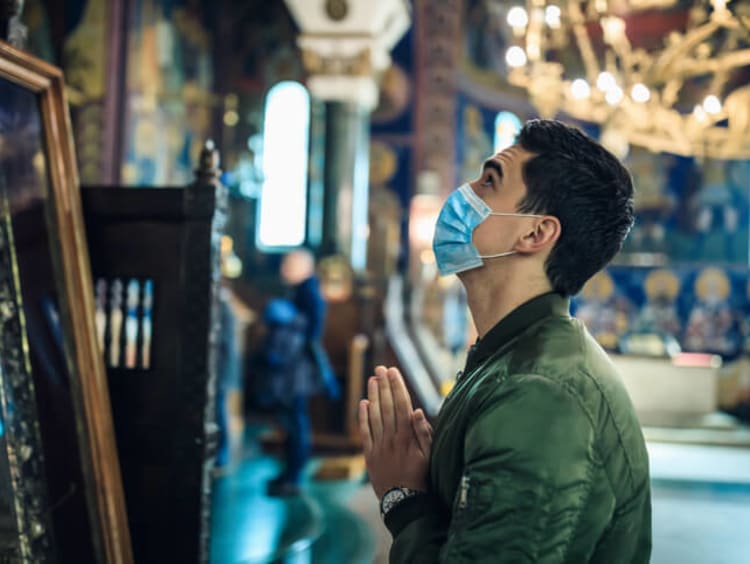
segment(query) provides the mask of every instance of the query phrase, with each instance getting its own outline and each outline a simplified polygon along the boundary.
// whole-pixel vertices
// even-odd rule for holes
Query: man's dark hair
[[[568,296],[578,293],[588,279],[605,266],[619,251],[634,221],[633,188],[631,176],[617,158],[599,144],[577,129],[554,120],[533,120],[526,123],[518,135],[517,144],[534,155],[524,164],[523,173],[528,195],[518,204],[521,213],[547,214],[557,217],[561,224],[561,235],[548,257],[545,267],[547,276],[556,292]]]

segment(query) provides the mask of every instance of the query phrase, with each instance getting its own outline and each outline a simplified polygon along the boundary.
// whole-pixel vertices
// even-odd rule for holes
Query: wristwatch
[[[406,499],[423,493],[421,491],[403,487],[394,487],[387,491],[383,496],[380,503],[380,507],[381,517],[384,518],[391,509]]]

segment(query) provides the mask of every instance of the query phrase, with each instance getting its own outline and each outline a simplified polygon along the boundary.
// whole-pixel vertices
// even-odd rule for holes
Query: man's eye
[[[484,175],[484,177],[482,181],[482,185],[488,187],[492,187],[494,184],[494,179],[492,175],[488,173]]]

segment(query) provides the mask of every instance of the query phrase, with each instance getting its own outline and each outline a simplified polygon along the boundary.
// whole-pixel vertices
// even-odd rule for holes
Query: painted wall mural
[[[624,253],[662,253],[669,262],[707,262],[738,265],[747,264],[749,251],[748,212],[750,189],[750,161],[725,161],[707,160],[700,162],[694,159],[662,154],[654,154],[644,150],[632,148],[625,162],[632,174],[637,191],[636,196],[637,222],[624,248]]]
[[[718,354],[728,361],[750,352],[750,287],[747,269],[741,267],[693,266],[684,265],[665,268],[643,268],[612,266],[593,277],[573,302],[573,313],[582,319],[592,334],[604,348],[613,351],[628,352],[628,339],[635,335],[653,335],[662,340],[665,355],[681,351]]]
[[[392,65],[383,75],[378,105],[371,114],[370,179],[368,266],[372,272],[376,272],[385,279],[396,271],[405,269],[408,258],[408,211],[411,198],[415,192],[414,169],[416,136],[415,131],[415,110],[414,31],[409,29],[392,51]]]
[[[122,182],[131,185],[178,185],[190,182],[193,168],[203,141],[211,136],[211,115],[214,102],[211,36],[202,20],[200,11],[185,0],[136,0],[132,11],[128,41],[127,93],[126,102],[128,119],[122,168]]]
[[[108,52],[109,46],[107,38],[111,5],[101,0],[79,0],[66,4],[66,29],[62,55],[68,96],[73,124],[81,182],[85,184],[95,184],[101,181],[105,142],[105,104]]]

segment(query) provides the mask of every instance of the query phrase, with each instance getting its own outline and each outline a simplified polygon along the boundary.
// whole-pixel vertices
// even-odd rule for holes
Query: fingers
[[[359,402],[359,427],[365,453],[368,453],[372,448],[372,436],[370,428],[368,409],[369,401],[364,399]]]
[[[395,368],[391,368],[387,370],[388,381],[389,380],[393,398],[395,412],[396,430],[401,433],[410,431],[412,413],[413,409],[411,399],[400,372]]]
[[[372,376],[368,381],[368,412],[371,435],[373,442],[377,443],[381,441],[383,436],[383,425],[381,415],[378,378]]]
[[[387,376],[387,372],[384,367],[378,366],[375,371],[379,389],[380,411],[381,412],[383,435],[386,439],[392,437],[396,431],[396,415],[394,405],[394,400],[390,382]]]
[[[433,434],[433,430],[432,426],[424,413],[423,409],[420,408],[414,411],[413,420],[423,423],[426,430],[432,439]]]
[[[432,428],[426,418],[422,409],[417,409],[412,416],[412,424],[414,431],[420,450],[425,457],[429,457],[431,451],[432,439]]]
[[[413,409],[410,396],[400,373],[397,368],[390,368],[380,365],[375,368],[375,375],[368,380],[368,397],[367,408],[371,441],[374,444],[386,439],[390,440],[398,431],[411,433]]]

